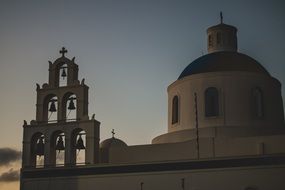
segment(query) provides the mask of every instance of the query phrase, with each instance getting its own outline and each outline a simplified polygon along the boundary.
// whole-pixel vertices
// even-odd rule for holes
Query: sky
[[[219,23],[219,12],[223,11],[224,23],[236,26],[238,30],[238,50],[252,57],[258,61],[270,72],[271,76],[277,78],[281,83],[285,84],[284,46],[285,42],[285,4],[283,0],[196,0],[110,0],[76,1],[70,0],[30,1],[11,0],[0,2],[0,109],[0,189],[18,189],[18,181],[7,180],[7,175],[17,178],[15,172],[19,167],[20,159],[19,154],[21,150],[23,120],[29,121],[35,119],[36,90],[36,83],[42,84],[48,82],[48,61],[53,61],[60,57],[59,50],[64,46],[68,51],[66,57],[71,58],[76,57],[75,61],[79,66],[79,80],[85,77],[85,82],[89,87],[89,115],[96,114],[96,119],[101,122],[101,140],[111,137],[111,130],[115,129],[116,137],[122,139],[129,145],[150,143],[152,138],[166,132],[167,128],[167,86],[176,80],[185,67],[193,60],[207,53],[206,47],[206,29]],[[8,155],[12,156],[10,160],[3,161]],[[283,100],[285,92],[285,87],[282,86]]]

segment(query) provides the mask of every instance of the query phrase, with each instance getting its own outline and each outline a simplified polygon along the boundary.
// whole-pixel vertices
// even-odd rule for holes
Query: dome
[[[107,139],[101,142],[100,144],[100,148],[104,148],[106,149],[112,147],[118,147],[127,146],[127,144],[121,140],[113,137],[108,139]]]
[[[236,52],[224,51],[219,51],[221,52],[216,52],[205,55],[198,58],[189,64],[183,71],[180,75],[178,79],[181,79],[187,76],[194,74],[205,73],[210,72],[233,71],[241,71],[258,73],[268,75],[270,75],[266,69],[259,63],[255,60],[247,55]]]

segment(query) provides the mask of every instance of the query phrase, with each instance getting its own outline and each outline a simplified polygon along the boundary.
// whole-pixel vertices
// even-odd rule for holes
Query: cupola
[[[208,43],[207,50],[208,48],[208,53],[211,53],[221,51],[229,51],[236,52],[237,50],[237,28],[233,27],[235,26],[228,25],[223,23],[223,16],[221,11],[220,16],[220,24],[210,27],[207,30]]]

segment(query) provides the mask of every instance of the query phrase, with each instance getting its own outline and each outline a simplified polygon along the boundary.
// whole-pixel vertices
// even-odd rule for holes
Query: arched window
[[[43,120],[48,122],[49,123],[56,123],[58,120],[57,114],[58,108],[58,99],[56,95],[52,94],[51,94],[45,97],[43,104]]]
[[[86,133],[83,129],[77,128],[78,129],[74,129],[72,133],[71,142],[73,144],[71,152],[72,157],[71,155],[72,162],[76,165],[85,165],[86,163]]]
[[[63,166],[65,163],[65,136],[64,132],[60,131],[56,131],[52,134],[50,142],[51,147],[50,148],[50,154],[51,164],[55,166]]]
[[[218,90],[214,87],[210,87],[206,89],[205,94],[205,116],[208,117],[214,117],[219,115],[219,97]]]
[[[221,42],[221,33],[219,31],[217,34],[217,44],[220,44]]]
[[[258,118],[262,118],[264,115],[264,111],[263,98],[263,94],[261,89],[259,88],[255,88],[253,91],[253,106],[254,116]]]
[[[63,97],[62,102],[62,112],[63,120],[66,120],[67,122],[72,121],[76,121],[77,119],[77,98],[75,94],[71,92],[67,92]]]
[[[68,70],[67,64],[63,64],[59,69],[59,84],[60,88],[62,86],[67,86]]]
[[[178,122],[179,116],[179,100],[178,96],[174,96],[172,100],[172,124],[174,124]]]
[[[41,133],[37,133],[33,135],[31,139],[31,154],[30,165],[33,167],[39,168],[44,166],[44,162],[45,156],[44,152],[45,146],[45,139],[43,134]]]
[[[209,46],[213,46],[212,37],[212,35],[209,35],[208,38],[208,44]]]
[[[63,109],[63,114],[67,122],[72,121],[76,121],[77,119],[77,100],[76,95],[71,93],[67,93],[64,97],[63,101],[63,105],[64,111]]]

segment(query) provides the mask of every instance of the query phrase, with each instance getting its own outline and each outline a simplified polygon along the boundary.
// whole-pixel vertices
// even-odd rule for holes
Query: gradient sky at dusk
[[[111,137],[111,130],[115,129],[117,137],[122,139],[128,144],[142,144],[149,143],[153,137],[166,132],[167,126],[167,86],[175,81],[184,68],[193,60],[206,53],[206,28],[219,23],[219,12],[223,11],[225,23],[238,27],[238,41],[239,51],[249,55],[257,60],[276,78],[284,85],[285,81],[285,65],[284,61],[285,49],[285,3],[281,0],[220,0],[216,1],[206,0],[193,1],[189,0],[109,0],[77,1],[12,1],[1,1],[0,6],[0,86],[1,92],[0,109],[0,147],[10,147],[21,150],[23,119],[28,121],[35,119],[36,83],[42,84],[48,82],[48,60],[53,61],[61,55],[57,52],[64,46],[68,49],[67,58],[76,57],[76,62],[79,66],[79,79],[86,78],[85,83],[90,87],[89,94],[89,115],[96,114],[96,119],[101,122],[101,140]],[[282,91],[284,100],[285,87],[283,86]]]

